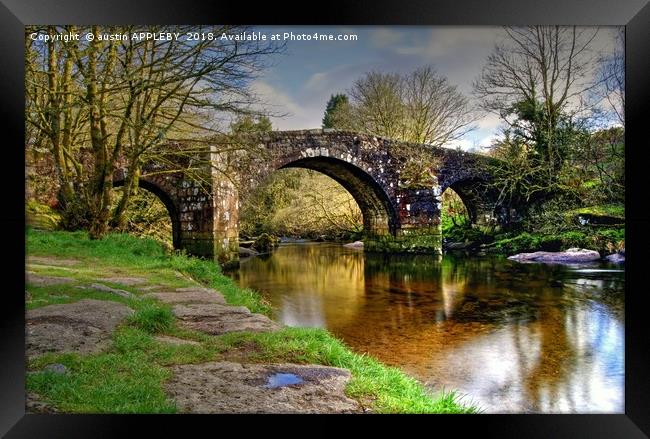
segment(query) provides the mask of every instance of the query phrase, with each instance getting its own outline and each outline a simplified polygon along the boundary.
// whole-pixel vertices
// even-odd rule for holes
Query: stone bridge
[[[354,197],[363,214],[365,249],[369,251],[441,252],[440,215],[440,196],[448,188],[452,188],[462,199],[474,224],[501,223],[505,219],[504,212],[495,204],[496,196],[489,187],[490,176],[485,166],[491,158],[455,150],[407,143],[369,135],[328,129],[296,131],[275,131],[249,139],[265,158],[238,168],[240,179],[238,185],[220,172],[226,162],[236,161],[232,154],[218,153],[214,147],[210,155],[211,166],[205,165],[205,181],[201,183],[182,172],[165,172],[163,165],[151,163],[144,166],[139,179],[139,186],[156,194],[168,209],[172,222],[174,247],[187,250],[191,254],[215,259],[222,263],[236,263],[238,259],[238,211],[240,204],[238,187],[249,189],[262,182],[273,171],[284,168],[304,168],[321,172],[337,181]],[[115,186],[122,185],[126,175],[126,169],[118,169],[114,176]],[[414,178],[415,174],[426,178]]]

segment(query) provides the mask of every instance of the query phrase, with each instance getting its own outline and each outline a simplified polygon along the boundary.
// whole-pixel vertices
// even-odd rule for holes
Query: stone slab
[[[197,289],[193,290],[189,290],[182,292],[158,292],[145,294],[144,297],[149,297],[157,299],[165,303],[171,304],[192,303],[215,304],[220,304],[224,305],[226,303],[223,295],[214,290],[204,290]]]
[[[102,351],[110,345],[111,335],[117,325],[134,312],[123,304],[114,302],[89,299],[85,299],[74,303],[51,305],[27,311],[26,318],[26,341],[28,358],[50,352],[66,352],[89,353]]]
[[[280,329],[281,325],[273,321],[264,315],[251,313],[246,307],[240,306],[226,306],[214,304],[189,304],[187,305],[175,305],[172,310],[174,314],[179,320],[179,326],[213,335],[220,335],[225,333],[246,331],[255,332],[266,332]]]
[[[357,402],[347,397],[344,393],[345,386],[351,377],[350,372],[344,369],[314,365],[278,364],[244,364],[229,362],[214,362],[201,364],[172,366],[173,377],[166,384],[166,391],[176,402],[180,412],[189,413],[350,413],[363,412]],[[298,378],[299,383],[273,386],[269,385],[271,381],[277,375],[289,375]]]
[[[68,277],[43,275],[28,271],[26,274],[26,279],[27,283],[38,287],[58,285],[74,282],[74,279]]]

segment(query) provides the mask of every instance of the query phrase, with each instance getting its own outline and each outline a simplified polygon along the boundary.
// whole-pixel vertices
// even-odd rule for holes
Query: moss
[[[567,214],[574,216],[583,214],[597,216],[607,216],[621,219],[625,219],[625,206],[621,204],[609,204],[607,205],[601,205],[584,207],[567,212]]]
[[[279,245],[279,238],[272,235],[266,233],[262,233],[255,241],[252,245],[254,249],[260,252],[267,252]]]
[[[428,253],[441,254],[442,250],[442,236],[439,234],[406,234],[395,237],[390,235],[375,237],[369,237],[364,240],[364,250],[369,252],[392,253]]]
[[[51,208],[50,207],[35,200],[29,200],[26,204],[25,208],[27,224],[32,227],[43,230],[55,230],[58,228],[61,221],[61,215]]]
[[[519,253],[539,251],[562,251],[576,247],[596,250],[603,254],[611,253],[624,248],[625,244],[625,229],[621,227],[613,228],[594,229],[586,227],[578,230],[572,230],[551,234],[521,233],[515,236],[498,240],[488,246],[487,252],[509,255]]]

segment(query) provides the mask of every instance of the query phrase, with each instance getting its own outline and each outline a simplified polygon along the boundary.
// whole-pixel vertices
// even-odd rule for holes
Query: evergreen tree
[[[348,98],[345,94],[337,94],[331,96],[327,104],[324,116],[322,122],[322,127],[324,128],[351,129],[351,117],[350,104]]]

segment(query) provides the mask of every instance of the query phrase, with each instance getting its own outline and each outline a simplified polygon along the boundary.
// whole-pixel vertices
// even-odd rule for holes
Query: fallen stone
[[[572,248],[562,252],[550,252],[540,251],[532,253],[524,253],[518,254],[508,257],[508,259],[520,262],[533,262],[556,263],[577,263],[598,261],[600,258],[600,254],[594,250]]]
[[[141,291],[147,291],[160,290],[165,289],[165,287],[161,285],[147,285],[145,286],[137,288]]]
[[[213,335],[220,335],[225,333],[246,331],[255,332],[264,332],[276,330],[281,328],[281,326],[264,315],[251,313],[246,307],[240,306],[227,306],[215,304],[190,304],[184,305],[180,304],[173,307],[172,311],[179,320],[179,326]]]
[[[200,345],[200,343],[196,341],[191,340],[187,340],[169,336],[165,336],[162,335],[154,337],[155,340],[162,343],[166,343],[176,345]]]
[[[37,274],[33,272],[26,272],[27,278],[27,283],[38,287],[49,286],[64,284],[74,282],[74,279],[66,277],[52,276],[43,275]]]
[[[57,374],[64,374],[67,372],[67,368],[65,365],[58,363],[53,363],[55,364],[50,364],[46,366],[43,370],[49,372],[51,372]]]
[[[149,297],[157,299],[165,303],[171,304],[188,303],[225,304],[226,303],[223,295],[214,290],[194,289],[182,292],[162,292],[145,294],[144,297]]]
[[[445,248],[448,250],[469,250],[474,248],[478,246],[479,245],[475,242],[451,242],[447,244],[446,243]]]
[[[349,248],[356,248],[360,249],[364,248],[364,243],[361,241],[356,241],[354,242],[345,244],[342,246]]]
[[[172,366],[173,377],[166,383],[166,391],[175,400],[180,412],[188,413],[348,413],[363,412],[357,402],[347,397],[344,392],[345,387],[351,376],[349,371],[339,368],[311,365],[279,364],[268,365],[235,363],[231,362],[216,362],[210,363]]]
[[[619,252],[612,254],[606,256],[605,258],[608,262],[618,264],[623,264],[625,261],[625,257],[624,253],[622,254]]]
[[[26,318],[26,347],[28,358],[51,352],[71,352],[84,353],[100,352],[109,346],[111,335],[116,326],[134,311],[122,304],[114,302],[89,299],[84,299],[74,303],[51,305],[27,311]]]

